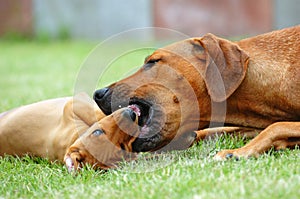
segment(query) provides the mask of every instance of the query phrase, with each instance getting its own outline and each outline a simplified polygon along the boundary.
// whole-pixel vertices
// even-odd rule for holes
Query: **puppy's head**
[[[137,124],[140,113],[138,108],[133,106],[120,109],[102,119],[98,122],[94,124],[68,148],[64,160],[69,171],[76,170],[85,164],[89,164],[96,168],[106,169],[114,167],[122,160],[128,160],[135,157],[135,153],[131,153],[132,149],[132,145],[139,133],[139,129]]]

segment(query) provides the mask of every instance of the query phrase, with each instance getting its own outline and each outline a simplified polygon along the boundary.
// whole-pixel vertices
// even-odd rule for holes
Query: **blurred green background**
[[[85,91],[91,95],[94,90],[126,76],[136,70],[143,62],[145,57],[150,54],[156,48],[190,36],[200,36],[208,32],[221,36],[232,38],[239,38],[293,25],[300,24],[300,0],[263,0],[240,1],[230,0],[191,0],[187,1],[173,0],[160,1],[156,0],[133,0],[125,3],[121,0],[90,0],[86,1],[76,0],[0,0],[0,33],[0,111],[24,104],[49,98],[71,95],[79,91]],[[133,30],[147,29],[147,27],[157,27],[164,28],[172,33],[167,33],[159,29],[152,29],[130,34],[122,39],[122,35]],[[107,42],[105,47],[96,44]],[[114,37],[118,38],[118,42],[113,43]],[[88,61],[93,57],[92,63]],[[121,52],[120,48],[126,49]]]

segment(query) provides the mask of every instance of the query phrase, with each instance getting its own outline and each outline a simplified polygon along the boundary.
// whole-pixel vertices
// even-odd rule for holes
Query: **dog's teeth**
[[[129,105],[128,107],[132,109],[137,115],[138,116],[142,115],[141,114],[140,108],[136,105]]]

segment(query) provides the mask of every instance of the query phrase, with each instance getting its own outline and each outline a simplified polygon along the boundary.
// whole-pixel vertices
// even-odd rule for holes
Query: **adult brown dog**
[[[11,110],[0,115],[0,156],[6,155],[15,155],[19,156],[28,155],[48,158],[52,161],[57,161],[61,162],[65,161],[66,165],[70,171],[79,169],[84,164],[89,164],[96,168],[106,169],[116,166],[119,161],[135,156],[132,152],[132,144],[140,130],[136,124],[138,116],[136,110],[132,107],[127,107],[119,110],[108,116],[105,116],[92,99],[85,94],[79,94],[74,97],[60,98],[39,102]]]
[[[178,136],[194,130],[197,134],[197,139],[202,139],[212,132],[228,130],[233,132],[251,129],[261,133],[245,146],[239,149],[221,151],[214,158],[219,159],[257,156],[272,147],[279,148],[293,147],[300,142],[300,25],[246,39],[237,42],[233,42],[217,37],[212,34],[207,34],[202,37],[188,39],[157,50],[153,54],[146,58],[144,65],[134,74],[105,88],[98,90],[94,93],[94,99],[105,114],[109,114],[120,107],[130,104],[137,104],[141,110],[141,115],[139,123],[143,131],[133,144],[133,151],[153,151],[172,144],[172,140],[176,140]],[[209,127],[222,126],[226,127],[214,129],[204,129]],[[225,125],[233,126],[232,128]]]

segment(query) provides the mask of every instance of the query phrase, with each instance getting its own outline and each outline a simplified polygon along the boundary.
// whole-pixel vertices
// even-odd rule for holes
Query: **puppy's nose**
[[[137,120],[136,119],[136,113],[132,110],[130,110],[130,117],[132,120],[133,121]]]
[[[130,117],[131,120],[135,122],[136,118],[136,113],[131,109],[127,109],[124,114],[126,115],[124,116]]]

